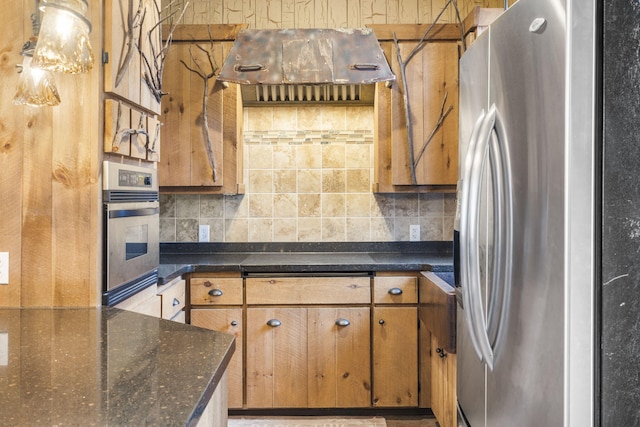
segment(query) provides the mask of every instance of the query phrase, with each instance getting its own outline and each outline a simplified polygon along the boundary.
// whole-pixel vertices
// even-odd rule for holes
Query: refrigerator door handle
[[[492,137],[495,115],[488,112],[484,118],[480,127],[475,148],[470,172],[471,180],[469,184],[468,201],[470,221],[468,230],[471,256],[470,275],[468,283],[468,287],[470,305],[466,310],[470,311],[472,323],[471,329],[477,343],[481,361],[485,363],[489,369],[493,371],[493,351],[487,333],[487,321],[482,298],[482,282],[481,267],[479,255],[481,251],[480,242],[480,211],[483,179],[491,147],[489,143]],[[488,290],[490,296],[492,291]]]
[[[480,129],[471,172],[472,178],[468,203],[473,216],[477,217],[480,204],[481,178],[484,174],[488,156],[492,183],[493,233],[491,245],[494,251],[488,291],[489,295],[488,314],[486,317],[482,302],[479,265],[473,265],[472,269],[474,273],[469,281],[471,306],[470,310],[473,322],[472,328],[481,354],[481,358],[490,370],[494,369],[496,355],[500,345],[507,319],[511,285],[512,235],[512,221],[513,213],[511,176],[507,137],[501,116],[494,103],[488,111]],[[469,231],[473,252],[480,252],[478,223],[471,221]],[[472,257],[474,264],[478,261]]]
[[[493,261],[492,289],[488,312],[488,327],[487,332],[493,353],[494,364],[498,356],[505,332],[505,327],[508,323],[512,276],[513,228],[513,207],[512,180],[508,138],[501,115],[494,103],[489,111],[487,120],[493,122],[491,135],[490,156],[490,161],[493,179],[494,227],[493,246],[495,250]]]
[[[472,196],[477,197],[477,188],[480,177],[474,170],[473,166],[478,146],[479,134],[486,117],[485,111],[483,109],[477,119],[470,137],[469,144],[464,166],[464,176],[462,182],[460,210],[460,228],[459,232],[460,246],[460,265],[463,306],[465,307],[464,316],[471,342],[479,359],[483,361],[483,353],[476,334],[476,323],[474,305],[473,301],[477,293],[474,288],[479,287],[479,268],[477,252],[477,233],[474,235],[472,230],[477,229],[479,218],[477,204],[471,203]]]

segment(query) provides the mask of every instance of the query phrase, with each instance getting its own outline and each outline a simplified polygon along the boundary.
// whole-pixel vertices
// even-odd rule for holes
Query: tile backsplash
[[[312,106],[306,107],[254,107],[244,109],[244,176],[246,195],[195,195],[161,194],[160,238],[164,242],[198,242],[198,225],[210,225],[210,242],[320,242],[409,241],[409,225],[418,224],[421,229],[421,240],[451,240],[455,206],[455,195],[434,193],[416,194],[372,194],[371,189],[373,177],[373,108],[365,106]]]

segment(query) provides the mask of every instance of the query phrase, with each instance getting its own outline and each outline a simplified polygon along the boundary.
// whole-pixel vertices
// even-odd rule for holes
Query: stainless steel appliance
[[[519,0],[496,20],[463,55],[460,61],[460,167],[457,229],[459,254],[457,349],[459,425],[483,426],[593,426],[594,417],[595,241],[595,127],[594,123],[595,71],[595,1],[580,2],[579,6],[570,0]]]
[[[157,171],[153,169],[105,161],[103,169],[104,229],[104,285],[103,304],[112,306],[141,290],[156,283],[159,263],[159,197]]]

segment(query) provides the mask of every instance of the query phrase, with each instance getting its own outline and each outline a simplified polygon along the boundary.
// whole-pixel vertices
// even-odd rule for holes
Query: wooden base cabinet
[[[223,374],[223,375],[210,400],[206,406],[197,424],[197,427],[228,427],[227,395],[228,385],[228,371]]]
[[[246,370],[247,396],[247,408],[303,407],[307,407],[307,351],[306,334],[307,310],[303,308],[247,308],[247,315],[247,350]]]
[[[230,334],[234,335],[236,339],[236,350],[231,360],[227,369],[229,378],[228,393],[228,407],[234,409],[243,408],[243,333],[242,308],[199,308],[191,310],[191,324],[197,326]]]
[[[373,406],[378,407],[418,407],[418,319],[417,304],[418,300],[417,277],[400,273],[388,272],[378,274],[374,279],[374,307],[372,323],[373,355]]]
[[[247,349],[247,408],[300,408],[369,407],[371,399],[370,387],[370,309],[366,307],[344,308],[314,308],[292,307],[247,308],[247,342],[252,343]]]
[[[431,334],[431,408],[441,427],[457,427],[456,388],[456,354],[446,352],[439,343],[435,336]]]
[[[162,318],[174,321],[181,323],[185,323],[185,313],[184,309],[186,300],[185,295],[186,290],[185,281],[182,277],[179,277],[166,284],[158,287],[158,294],[161,299],[161,314]]]
[[[418,343],[417,307],[374,307],[373,323],[373,405],[377,407],[418,407]]]
[[[330,408],[335,407],[349,408],[354,407],[368,407],[371,403],[370,337],[370,307],[341,307],[339,308],[313,308],[308,310],[308,372],[309,406]]]
[[[435,274],[430,272],[423,272],[419,278],[419,288],[420,302],[419,306],[421,353],[421,377],[423,383],[430,382],[430,387],[421,394],[421,406],[430,406],[441,427],[457,427],[457,407],[456,384],[457,380],[456,361],[456,324],[457,306],[455,288],[445,282]]]
[[[243,352],[244,343],[243,303],[243,280],[238,273],[234,274],[196,273],[189,276],[189,301],[190,311],[189,322],[193,325],[227,333],[234,335],[236,339],[236,350],[233,355],[227,370],[229,376],[228,383],[228,406],[232,409],[239,409],[243,407],[243,363],[244,359]]]
[[[443,427],[455,413],[450,403],[455,404],[455,353],[440,358],[431,330],[435,328],[438,313],[422,299],[425,277],[407,272],[377,272],[375,277],[365,276],[339,277],[317,276],[284,277],[259,275],[242,278],[239,273],[193,273],[189,279],[190,324],[235,334],[237,349],[229,367],[229,407],[235,409],[320,408],[432,408]]]

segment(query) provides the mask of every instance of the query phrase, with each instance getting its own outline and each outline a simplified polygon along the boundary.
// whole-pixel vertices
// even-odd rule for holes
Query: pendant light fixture
[[[60,104],[60,97],[57,90],[53,74],[49,71],[32,67],[31,65],[33,53],[38,40],[38,36],[40,28],[40,14],[38,8],[38,1],[36,0],[35,11],[31,16],[32,28],[32,36],[23,46],[21,52],[23,59],[22,64],[17,66],[19,70],[19,76],[16,93],[13,102],[15,105],[44,106],[54,106]]]
[[[33,56],[32,66],[46,70],[73,74],[87,72],[92,68],[94,59],[89,37],[91,30],[91,23],[87,17],[88,5],[87,0],[40,0],[39,8],[43,15],[38,41]]]
[[[32,58],[29,54],[24,54],[16,94],[14,98],[13,103],[17,105],[42,106],[54,106],[60,104],[60,97],[56,88],[53,74],[49,71],[31,67]]]

